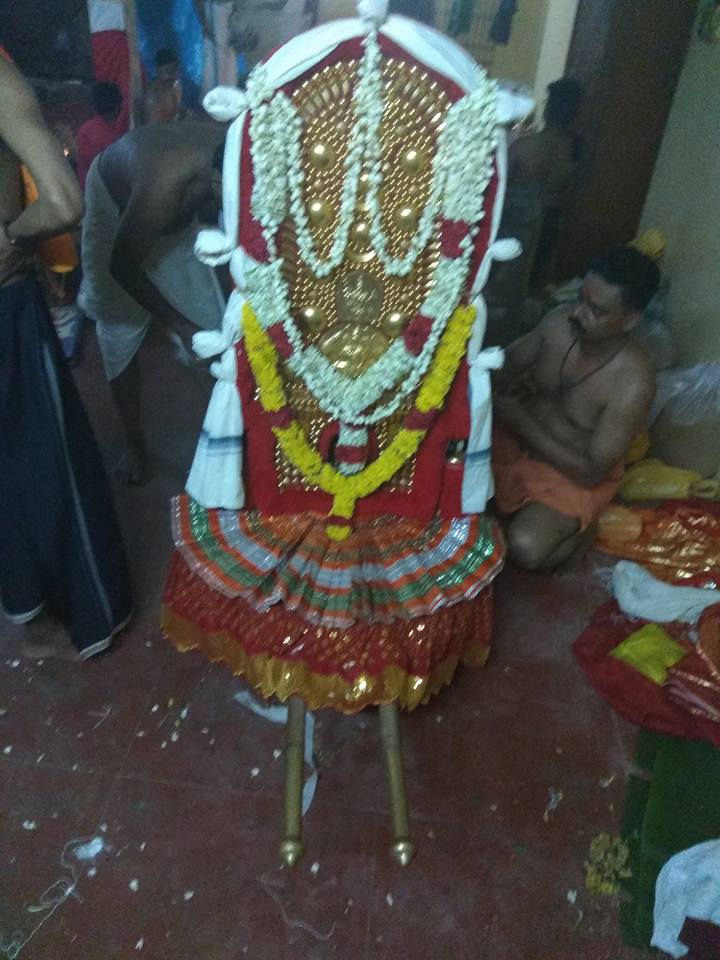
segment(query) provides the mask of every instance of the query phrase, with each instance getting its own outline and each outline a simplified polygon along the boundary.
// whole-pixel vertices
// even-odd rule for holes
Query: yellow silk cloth
[[[688,653],[685,647],[676,641],[658,624],[648,624],[629,636],[620,644],[612,650],[610,655],[626,663],[660,686],[666,682],[669,669],[681,661]]]

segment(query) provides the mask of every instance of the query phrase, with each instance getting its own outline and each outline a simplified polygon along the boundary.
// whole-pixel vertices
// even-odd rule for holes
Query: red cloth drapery
[[[619,714],[632,723],[657,733],[689,739],[704,738],[720,748],[720,724],[695,716],[669,696],[667,687],[656,684],[629,665],[616,657],[611,656],[611,651],[630,635],[643,626],[644,622],[624,615],[615,602],[611,600],[597,609],[590,624],[574,642],[574,653],[592,685]],[[688,657],[677,666],[700,674],[704,668],[687,637],[688,624],[664,624],[674,638],[688,647]]]

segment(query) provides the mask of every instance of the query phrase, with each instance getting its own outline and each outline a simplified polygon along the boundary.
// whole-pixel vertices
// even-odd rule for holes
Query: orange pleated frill
[[[302,697],[310,709],[330,708],[350,714],[369,706],[394,702],[410,711],[425,702],[451,680],[459,663],[481,667],[489,654],[492,629],[492,585],[488,585],[476,598],[442,609],[430,616],[377,624],[359,622],[346,629],[315,626],[278,603],[265,612],[257,612],[242,597],[228,597],[214,590],[192,570],[178,551],[172,558],[163,611],[163,630],[180,651],[198,650],[214,661],[223,661],[236,675],[241,675],[266,698],[274,696],[283,701],[294,694]]]

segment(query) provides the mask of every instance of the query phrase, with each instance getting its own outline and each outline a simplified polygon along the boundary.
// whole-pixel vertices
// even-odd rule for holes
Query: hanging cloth
[[[513,20],[517,10],[517,0],[501,0],[500,5],[491,25],[489,35],[489,39],[495,43],[507,46],[510,42]]]
[[[450,16],[448,27],[448,32],[450,36],[457,36],[469,32],[472,26],[475,0],[454,0]]]

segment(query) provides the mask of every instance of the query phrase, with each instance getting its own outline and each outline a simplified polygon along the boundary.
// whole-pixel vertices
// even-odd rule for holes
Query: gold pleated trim
[[[301,696],[310,710],[329,708],[347,714],[353,714],[367,707],[395,703],[408,712],[428,702],[430,698],[451,682],[460,660],[467,666],[482,667],[488,659],[490,648],[479,643],[466,645],[462,658],[451,657],[439,664],[428,677],[414,676],[395,666],[389,667],[376,677],[364,672],[352,684],[335,675],[330,676],[314,673],[304,663],[291,663],[266,654],[248,655],[238,643],[225,633],[207,633],[164,606],[162,612],[162,630],[180,652],[198,650],[213,662],[224,662],[235,676],[241,676],[267,699],[273,696],[284,702],[293,695]]]

